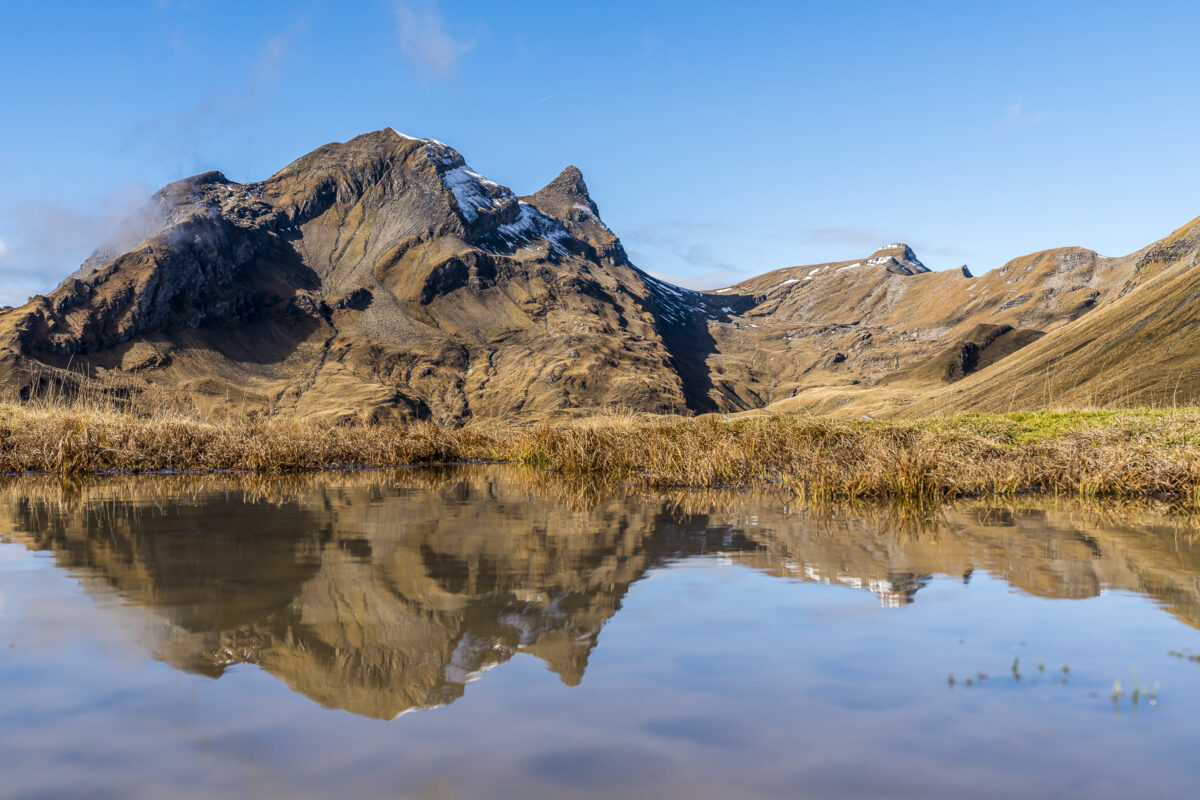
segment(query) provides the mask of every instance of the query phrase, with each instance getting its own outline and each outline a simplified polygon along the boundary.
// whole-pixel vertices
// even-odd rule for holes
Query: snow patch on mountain
[[[686,323],[696,313],[706,313],[705,296],[700,292],[675,286],[647,275],[643,274],[643,278],[649,287],[662,311],[661,316],[675,323],[680,324]]]
[[[473,223],[479,218],[480,214],[515,201],[515,195],[507,188],[488,179],[470,168],[456,151],[433,140],[423,140],[428,142],[426,150],[431,163],[446,169],[439,169],[439,178],[444,187],[450,191],[454,197],[460,213],[466,222]]]
[[[511,252],[532,244],[539,240],[545,240],[552,251],[560,255],[567,255],[572,238],[560,222],[541,214],[532,205],[520,202],[518,218],[514,222],[500,225],[488,236],[493,241],[497,239],[504,246],[496,250]]]
[[[911,247],[904,243],[891,243],[879,249],[867,263],[884,263],[880,259],[885,260],[889,258],[893,259],[903,266],[907,267],[915,272],[926,272],[931,271],[917,257]]]
[[[493,194],[499,192],[502,200],[509,201],[516,198],[511,191],[473,171],[468,166],[464,165],[441,172],[440,178],[444,186],[452,192],[458,205],[460,212],[469,223],[478,219],[480,212],[493,210],[497,204]]]
[[[432,163],[446,169],[439,169],[438,176],[443,186],[453,195],[460,214],[467,223],[475,223],[482,214],[517,205],[519,214],[512,222],[500,224],[483,235],[477,244],[484,250],[496,254],[511,253],[541,240],[546,242],[551,251],[559,255],[565,255],[570,251],[573,238],[561,222],[544,215],[531,205],[520,201],[510,189],[487,178],[471,169],[457,152],[439,142],[427,139],[427,153]]]

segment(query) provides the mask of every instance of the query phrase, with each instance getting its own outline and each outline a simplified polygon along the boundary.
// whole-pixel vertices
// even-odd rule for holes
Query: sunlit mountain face
[[[974,275],[969,268],[932,270],[902,241],[846,253],[842,261],[787,265],[727,286],[690,290],[651,276],[655,263],[634,264],[616,232],[607,226],[580,170],[572,166],[526,197],[472,169],[463,154],[435,139],[415,138],[387,128],[317,148],[261,180],[239,183],[214,170],[174,181],[156,193],[53,290],[14,308],[0,307],[0,389],[27,398],[69,388],[114,395],[145,409],[171,406],[206,413],[372,421],[426,419],[455,425],[478,419],[527,420],[621,408],[667,414],[810,411],[857,418],[1041,408],[1049,402],[1067,407],[1187,405],[1200,396],[1194,305],[1200,218],[1129,255],[1108,257],[1077,246],[1034,252]]]

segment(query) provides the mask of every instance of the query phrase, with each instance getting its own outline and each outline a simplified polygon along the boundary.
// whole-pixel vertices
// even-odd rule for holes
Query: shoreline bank
[[[156,416],[102,408],[0,404],[0,473],[82,474],[237,471],[279,473],[337,468],[387,468],[469,462],[503,463],[653,487],[775,488],[809,499],[945,498],[1054,492],[1089,497],[1162,497],[1200,501],[1200,409],[1032,412],[997,415],[965,415],[901,422],[798,416],[726,420],[716,415],[654,418],[612,415],[518,426],[490,420],[452,429],[428,421],[399,425],[339,425],[295,419],[209,420],[176,414]]]

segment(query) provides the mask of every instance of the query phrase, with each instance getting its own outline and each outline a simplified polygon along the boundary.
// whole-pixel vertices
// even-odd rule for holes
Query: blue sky
[[[258,180],[320,144],[390,125],[410,135],[439,138],[462,152],[474,168],[521,193],[534,191],[570,162],[581,167],[604,217],[641,267],[691,286],[710,289],[775,267],[862,256],[885,241],[908,241],[930,267],[971,266],[978,274],[1024,252],[1075,244],[1117,256],[1137,249],[1200,214],[1200,67],[1198,3],[691,2],[521,3],[386,0],[55,2],[0,1],[0,302],[13,303],[51,287],[89,254],[115,220],[167,181],[216,168],[236,180]]]

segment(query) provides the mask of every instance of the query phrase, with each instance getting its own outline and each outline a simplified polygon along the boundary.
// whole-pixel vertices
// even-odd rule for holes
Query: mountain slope
[[[1189,336],[1190,283],[1171,284],[1184,265],[1195,266],[1195,224],[1133,255],[1111,259],[1077,247],[1032,253],[976,278],[965,268],[933,273],[905,243],[890,244],[861,259],[779,269],[726,288],[697,293],[656,279],[632,265],[618,237],[606,226],[578,168],[568,167],[545,187],[525,198],[471,170],[461,155],[443,143],[384,130],[318,148],[260,182],[238,183],[212,171],[166,186],[55,290],[16,309],[0,310],[0,386],[25,398],[60,383],[207,411],[367,420],[426,418],[455,424],[482,417],[526,420],[613,406],[654,413],[823,411],[850,414],[994,407],[1001,395],[1026,405],[1054,397],[1104,404],[1137,395],[1160,398],[1173,373],[1187,387],[1187,359],[1177,350],[1155,375],[1133,369],[1170,352],[1162,319],[1179,320],[1172,341]],[[1075,383],[1047,381],[1047,365],[1076,351],[1095,369],[1099,353],[1127,364],[1121,370]],[[1007,374],[998,390],[985,376]]]
[[[429,416],[446,421],[619,403],[654,412],[685,409],[684,388],[662,339],[655,311],[661,301],[651,283],[629,263],[619,243],[599,220],[580,174],[569,171],[526,202],[470,170],[458,153],[436,141],[411,139],[389,129],[320,148],[259,183],[236,184],[218,173],[207,173],[163,188],[143,217],[158,220],[160,227],[133,248],[127,240],[106,246],[58,289],[0,317],[10,383],[32,392],[29,362],[84,371],[91,377],[132,374],[207,407],[235,404],[247,411],[369,417]],[[538,206],[559,210],[570,200],[565,219],[545,215]]]
[[[918,394],[948,384],[1022,347],[1119,295],[1134,273],[1135,257],[1109,259],[1076,247],[1047,251],[1019,258],[978,278],[965,269],[929,272],[904,244],[890,245],[862,260],[780,269],[719,291],[720,296],[744,300],[743,310],[733,318],[731,328],[717,333],[720,355],[713,359],[714,370],[732,376],[762,402],[753,404],[773,412],[838,411],[843,413],[882,412]]]
[[[907,416],[963,410],[992,411],[1057,406],[1123,405],[1128,406],[1195,405],[1200,399],[1200,217],[1136,255],[1127,280],[1116,298],[1093,313],[1048,335],[1031,346],[977,373],[951,389],[943,389],[918,398],[904,411]]]

